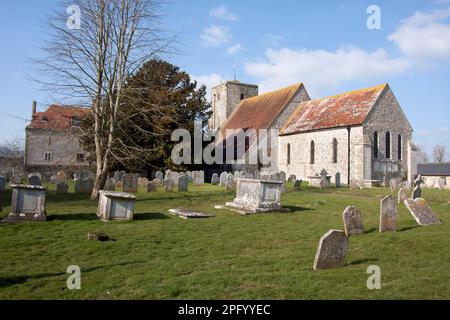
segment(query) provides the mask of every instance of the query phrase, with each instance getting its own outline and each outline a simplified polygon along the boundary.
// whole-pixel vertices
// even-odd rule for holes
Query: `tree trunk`
[[[102,168],[100,172],[97,171],[95,180],[92,193],[91,196],[91,200],[97,200],[99,195],[99,191],[102,190],[106,182],[108,175],[108,169],[106,168]]]

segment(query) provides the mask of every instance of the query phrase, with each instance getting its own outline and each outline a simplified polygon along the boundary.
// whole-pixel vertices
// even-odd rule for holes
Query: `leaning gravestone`
[[[440,220],[431,209],[428,205],[425,199],[421,198],[415,199],[408,199],[404,202],[406,206],[417,223],[422,226],[426,226],[436,224],[441,224]]]
[[[188,186],[189,182],[188,181],[188,177],[186,176],[180,176],[178,180],[178,192],[188,192]]]
[[[29,185],[37,186],[41,186],[41,178],[37,175],[30,175],[29,178]]]
[[[405,187],[401,187],[399,190],[398,195],[398,199],[397,199],[398,204],[402,204],[408,197],[408,189]]]
[[[222,172],[220,176],[220,183],[219,181],[220,186],[225,186],[225,185],[227,178],[228,173],[226,172]]]
[[[380,201],[380,213],[379,232],[394,231],[394,233],[397,229],[397,215],[398,209],[397,204],[394,198],[390,195]]]
[[[65,183],[58,183],[56,186],[56,193],[61,194],[67,194],[68,192],[69,186]]]
[[[220,178],[218,174],[216,173],[215,172],[212,176],[211,181],[211,185],[219,185],[220,181]]]
[[[167,178],[164,181],[164,188],[165,192],[173,192],[174,190],[174,181],[170,178],[165,177]]]
[[[363,218],[360,210],[353,206],[348,206],[345,210],[343,214],[344,227],[345,233],[348,237],[349,236],[353,234],[363,234],[364,232]]]
[[[331,269],[341,267],[344,263],[345,258],[349,241],[347,236],[346,236],[345,232],[338,230],[330,230],[321,238],[319,244],[315,258],[313,266],[314,270]]]
[[[123,176],[123,192],[126,193],[137,193],[138,191],[138,177],[134,174],[127,174]]]

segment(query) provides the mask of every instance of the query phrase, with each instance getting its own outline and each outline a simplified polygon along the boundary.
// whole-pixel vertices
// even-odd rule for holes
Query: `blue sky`
[[[166,58],[191,74],[197,80],[210,86],[217,84],[220,80],[233,79],[235,64],[237,77],[240,81],[259,84],[263,92],[302,81],[313,98],[325,96],[388,82],[415,130],[414,140],[429,150],[436,144],[445,144],[450,152],[450,0],[416,0],[364,1],[360,0],[332,1],[323,0],[307,1],[283,1],[241,0],[237,1],[173,0],[164,7],[164,26],[170,32],[178,35],[181,53]],[[28,58],[37,57],[47,33],[40,22],[56,7],[56,0],[2,1],[0,8],[0,140],[24,136],[25,119],[30,119],[32,99],[38,100],[38,110],[42,110],[53,100],[34,83],[26,79],[37,74]],[[369,30],[366,23],[369,16],[366,9],[371,5],[377,5],[381,10],[381,29]]]

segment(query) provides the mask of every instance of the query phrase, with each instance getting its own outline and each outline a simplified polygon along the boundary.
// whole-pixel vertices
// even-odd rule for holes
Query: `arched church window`
[[[389,131],[387,132],[386,133],[385,143],[386,149],[386,158],[389,159],[391,158],[391,135]]]
[[[310,164],[314,164],[315,162],[315,145],[314,141],[311,141],[310,148]]]
[[[374,158],[377,159],[378,159],[378,132],[375,131],[374,134],[373,144],[373,148]]]
[[[333,149],[333,162],[335,165],[338,161],[338,142],[336,138],[334,138],[333,141],[332,145]]]
[[[291,145],[289,144],[287,144],[287,164],[290,165],[291,159]]]
[[[398,160],[402,160],[402,137],[399,133],[398,138]]]

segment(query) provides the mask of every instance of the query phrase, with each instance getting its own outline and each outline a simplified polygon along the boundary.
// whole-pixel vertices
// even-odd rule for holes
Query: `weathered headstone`
[[[146,188],[149,182],[150,181],[146,178],[138,178],[138,186],[142,188]]]
[[[105,183],[105,185],[103,189],[103,190],[108,191],[115,191],[115,184],[114,179],[110,178],[108,178]]]
[[[15,223],[33,221],[46,221],[46,191],[47,189],[41,186],[27,185],[13,185],[10,186],[12,190],[11,213],[6,218],[2,220],[2,223]]]
[[[164,175],[163,172],[159,171],[157,171],[155,175],[155,178],[161,181],[165,180],[164,179]]]
[[[164,188],[165,192],[173,192],[174,190],[174,181],[170,178],[166,178],[164,181]]]
[[[113,220],[133,220],[134,216],[134,213],[136,197],[131,194],[121,192],[101,191],[99,193],[99,202],[98,206],[97,215],[100,219],[104,221]]]
[[[194,185],[199,186],[204,184],[204,171],[195,171],[194,174],[194,178],[193,176],[194,181]]]
[[[35,176],[34,174],[29,176],[29,185],[37,186],[41,186],[41,180],[40,176],[36,175]]]
[[[148,183],[147,188],[147,192],[157,192],[158,190],[158,186],[160,184],[156,181],[155,181],[156,179]]]
[[[343,217],[345,234],[349,236],[353,234],[363,234],[364,232],[363,218],[360,210],[353,206],[348,206],[343,213]]]
[[[397,229],[397,215],[398,209],[397,204],[394,198],[390,195],[380,201],[380,213],[379,232],[394,231],[394,233]]]
[[[138,179],[137,175],[133,174],[127,174],[123,176],[123,192],[126,193],[137,193],[138,191]]]
[[[389,183],[391,192],[395,192],[398,188],[399,184],[399,181],[395,178],[394,178],[389,181]]]
[[[232,174],[228,174],[227,177],[225,185],[225,187],[227,191],[231,191],[234,190],[235,187],[234,182],[234,175]]]
[[[180,176],[178,182],[178,192],[188,192],[188,186],[189,182],[188,181],[188,177],[186,176]]]
[[[11,180],[11,184],[20,184],[22,180],[22,178],[20,176],[16,175],[14,176],[13,176]]]
[[[418,198],[416,199],[408,199],[404,202],[406,206],[415,220],[419,225],[426,226],[434,224],[441,224],[441,221],[431,209],[424,198]]]
[[[331,269],[341,267],[344,263],[348,246],[349,240],[345,232],[338,230],[330,230],[321,238],[319,244],[315,258],[313,266],[314,270]]]
[[[216,173],[215,172],[212,176],[211,181],[211,185],[219,185],[220,181],[220,178],[218,174]]]
[[[288,178],[288,182],[293,182],[294,184],[297,179],[296,176],[292,174],[292,176],[291,174]]]
[[[399,190],[398,194],[397,203],[400,204],[404,203],[404,202],[408,197],[408,189],[405,187],[401,187]]]
[[[63,171],[59,171],[56,176],[56,181],[57,185],[59,183],[65,183],[67,179],[66,176],[65,172]]]
[[[415,186],[415,187],[412,194],[412,198],[413,200],[416,199],[421,198],[422,191],[420,186],[418,185],[419,186]]]
[[[335,175],[335,184],[336,188],[342,187],[341,186],[341,176],[340,172],[337,172]]]
[[[227,177],[228,173],[226,172],[222,172],[220,176],[220,186],[225,186],[226,180],[227,182]]]
[[[328,174],[326,170],[325,169],[321,169],[323,170],[320,172],[321,181],[320,182],[320,188],[326,188],[330,186],[330,184],[327,177]]]
[[[65,183],[57,183],[56,188],[56,193],[61,194],[67,194],[68,192],[69,186]]]
[[[75,193],[87,194],[91,194],[92,192],[94,183],[92,179],[88,178],[86,179],[76,179],[75,182]]]
[[[300,191],[301,189],[302,180],[300,179],[301,180],[296,180],[294,183],[294,188],[296,191]]]

